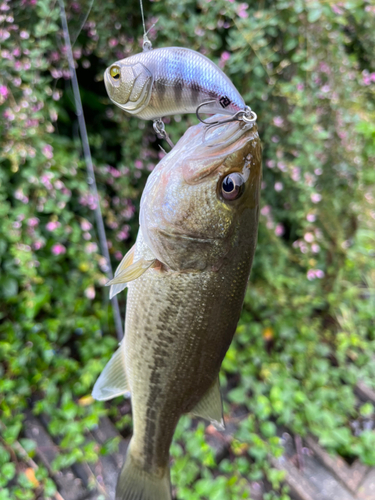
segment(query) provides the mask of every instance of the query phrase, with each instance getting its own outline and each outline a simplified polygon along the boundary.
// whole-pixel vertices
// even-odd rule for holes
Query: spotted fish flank
[[[134,431],[117,485],[116,500],[171,500],[169,464],[169,450],[175,429],[181,415],[188,413],[204,418],[218,427],[223,427],[223,414],[218,377],[221,364],[236,329],[255,250],[257,234],[261,172],[261,148],[256,126],[250,123],[230,122],[209,130],[202,124],[190,128],[169,154],[164,157],[151,173],[142,196],[140,211],[140,228],[135,246],[124,258],[116,272],[111,289],[114,294],[121,290],[121,279],[128,290],[124,340],[95,384],[93,396],[103,399],[120,394],[130,391],[132,399],[133,427]]]
[[[153,120],[165,116],[186,113],[195,113],[198,106],[207,101],[214,101],[204,107],[204,112],[209,114],[218,113],[232,115],[245,109],[245,104],[241,96],[230,80],[219,67],[203,55],[190,49],[175,47],[168,47],[143,52],[129,57],[116,62],[105,71],[104,78],[107,91],[111,100],[123,110],[140,118]],[[136,98],[136,106],[131,99],[133,86],[138,88],[134,94]]]

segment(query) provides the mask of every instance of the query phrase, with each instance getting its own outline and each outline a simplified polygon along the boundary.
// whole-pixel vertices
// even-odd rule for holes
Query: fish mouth
[[[213,122],[208,126],[204,135],[203,144],[207,147],[214,148],[214,150],[229,146],[235,143],[249,130],[254,127],[254,123],[250,123],[239,120],[228,121],[228,119],[222,115],[216,115],[207,119],[207,123]]]

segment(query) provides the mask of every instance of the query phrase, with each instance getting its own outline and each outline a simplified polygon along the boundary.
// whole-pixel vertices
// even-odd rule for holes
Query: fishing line
[[[83,21],[81,24],[80,28],[79,28],[77,33],[73,40],[71,42],[72,47],[73,47],[77,40],[79,35],[81,32],[86,22],[91,11],[93,6],[94,0],[91,0],[91,3],[86,14],[83,19]]]
[[[151,50],[152,48],[152,44],[147,35],[148,35],[149,31],[154,27],[156,23],[151,26],[147,32],[146,29],[144,15],[143,4],[142,0],[140,0],[140,6],[142,19],[144,35],[143,36],[143,50],[146,51]]]
[[[100,206],[100,203],[92,160],[85,120],[83,110],[75,67],[64,4],[64,0],[59,0],[60,8],[60,15],[63,29],[65,44],[71,77],[76,110],[81,138],[84,156],[87,172],[87,180],[91,192],[96,202],[96,207],[94,211],[99,239],[101,252],[106,260],[106,274],[109,280],[113,277],[104,224]],[[123,337],[123,331],[121,318],[117,296],[111,299],[114,316],[116,331],[118,340],[121,341]]]
[[[143,25],[144,37],[147,36],[146,30],[144,17],[143,4],[142,0],[140,0],[140,5],[142,20]]]

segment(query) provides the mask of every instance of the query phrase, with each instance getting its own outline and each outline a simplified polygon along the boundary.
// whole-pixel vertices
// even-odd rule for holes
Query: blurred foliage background
[[[221,380],[225,396],[225,412],[228,423],[238,412],[247,414],[232,439],[230,454],[217,465],[212,449],[204,443],[205,425],[182,418],[172,448],[172,478],[178,500],[249,498],[248,482],[266,484],[265,500],[288,499],[281,472],[271,466],[269,458],[283,454],[278,428],[302,435],[313,434],[325,448],[350,460],[359,457],[364,464],[375,465],[374,407],[357,403],[353,389],[359,379],[375,389],[375,99],[375,5],[369,0],[340,1],[280,0],[242,3],[232,0],[156,0],[145,3],[146,22],[154,47],[180,45],[202,52],[222,67],[257,114],[264,151],[264,169],[258,246],[238,332],[222,366]],[[95,461],[98,453],[108,452],[85,440],[84,432],[96,425],[101,415],[109,414],[125,437],[131,433],[131,415],[120,415],[115,401],[106,404],[92,401],[89,397],[93,384],[117,345],[104,268],[94,224],[95,201],[87,184],[57,1],[47,0],[2,0],[0,7],[0,376],[0,499],[52,498],[56,487],[42,466],[33,482],[12,459],[12,447],[18,439],[32,457],[34,443],[24,438],[22,424],[26,408],[48,417],[50,433],[60,442],[60,454],[53,467],[58,469],[82,460]],[[113,267],[133,244],[138,228],[139,200],[146,178],[162,155],[150,123],[129,117],[108,101],[103,82],[103,70],[111,63],[141,50],[143,29],[137,0],[69,1],[65,3]],[[192,115],[164,120],[174,142],[197,120]],[[119,297],[124,311],[126,293]]]

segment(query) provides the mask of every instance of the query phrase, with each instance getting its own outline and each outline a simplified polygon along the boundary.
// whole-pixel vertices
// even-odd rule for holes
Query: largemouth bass
[[[114,279],[110,283],[112,296],[128,285],[125,338],[95,384],[93,397],[102,401],[130,391],[132,400],[134,431],[117,485],[116,500],[171,500],[169,449],[177,423],[182,414],[189,413],[207,420],[219,427],[224,425],[218,375],[222,361],[233,337],[241,310],[256,245],[257,236],[261,171],[261,147],[256,125],[235,121],[207,130],[203,123],[190,128],[171,152],[164,157],[149,176],[141,200],[140,227],[136,243],[120,264]]]
[[[179,47],[167,47],[142,52],[116,62],[106,69],[104,76],[105,85],[110,98],[115,104],[128,113],[143,119],[153,120],[170,115],[196,112],[198,106],[207,101],[207,104],[201,109],[205,113],[212,114],[216,113],[232,115],[245,110],[245,102],[231,81],[217,65],[203,55],[190,49]]]

